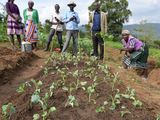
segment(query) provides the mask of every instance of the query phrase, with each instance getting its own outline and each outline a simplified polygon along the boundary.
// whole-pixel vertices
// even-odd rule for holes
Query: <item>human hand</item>
[[[55,19],[59,24],[60,20],[56,17],[55,18]]]
[[[72,17],[71,17],[69,21],[72,21],[77,18],[74,16]]]
[[[120,49],[120,55],[122,53],[123,49],[124,48]]]

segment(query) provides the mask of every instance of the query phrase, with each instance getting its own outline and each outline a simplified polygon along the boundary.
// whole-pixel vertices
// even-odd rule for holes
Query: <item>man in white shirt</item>
[[[47,43],[45,50],[46,51],[50,50],[49,49],[50,44],[54,35],[56,34],[57,36],[61,51],[62,51],[63,46],[62,39],[63,26],[63,22],[62,21],[63,17],[61,15],[59,9],[60,11],[60,7],[57,3],[55,6],[55,12],[52,17],[52,19],[50,23],[52,24],[50,32]]]

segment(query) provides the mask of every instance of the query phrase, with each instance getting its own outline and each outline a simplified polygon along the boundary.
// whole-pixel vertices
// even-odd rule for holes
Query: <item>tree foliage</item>
[[[119,35],[121,32],[123,27],[123,23],[128,22],[129,18],[132,14],[130,10],[128,8],[128,1],[126,0],[95,0],[88,9],[91,11],[95,10],[94,9],[94,3],[99,2],[101,6],[101,10],[108,13],[108,32],[109,34],[113,34],[115,36],[119,36]]]
[[[5,5],[1,3],[0,4],[0,43],[2,40],[2,42],[7,40],[7,30],[6,32],[7,26],[6,13]]]

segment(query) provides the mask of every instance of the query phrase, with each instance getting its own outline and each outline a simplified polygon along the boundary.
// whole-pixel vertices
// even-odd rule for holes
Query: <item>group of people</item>
[[[34,3],[32,0],[29,0],[28,4],[28,8],[24,10],[23,14],[24,20],[24,25],[22,22],[22,18],[21,18],[18,6],[14,4],[14,0],[8,0],[7,4],[6,2],[6,7],[8,15],[7,24],[7,32],[10,37],[10,41],[15,49],[14,36],[15,35],[17,35],[17,38],[19,42],[19,48],[21,45],[21,36],[19,35],[24,35],[24,41],[28,41],[28,42],[32,43],[32,48],[35,49],[37,48],[38,36],[38,31],[37,26],[39,22],[39,17],[37,9],[33,9]],[[49,22],[48,20],[45,22],[48,22],[52,24],[51,28],[46,45],[45,51],[48,51],[49,49],[50,44],[54,35],[57,35],[58,42],[60,47],[60,52],[65,53],[69,45],[71,38],[73,39],[73,55],[77,56],[78,48],[78,35],[79,29],[78,24],[80,23],[80,19],[78,13],[73,9],[77,6],[74,2],[70,2],[68,5],[70,9],[70,10],[63,15],[60,12],[60,8],[59,4],[55,4],[55,10],[53,13],[52,18]],[[102,32],[107,33],[107,14],[101,11],[100,10],[100,4],[96,2],[95,6],[95,10],[94,12],[90,14],[90,20],[92,35],[93,47],[93,51],[92,55],[98,57],[98,55],[100,59],[104,59],[104,43],[103,39],[100,35],[99,33]],[[65,24],[66,32],[66,39],[64,44],[63,45],[62,34],[64,30],[64,26]],[[98,53],[98,44],[100,47],[100,56]]]
[[[80,23],[80,19],[78,13],[73,9],[77,6],[74,2],[70,2],[67,6],[71,9],[63,15],[60,12],[60,7],[57,3],[55,6],[55,11],[52,16],[52,20],[50,21],[45,21],[52,24],[51,28],[46,45],[45,51],[48,51],[49,49],[50,44],[54,35],[57,35],[58,42],[60,47],[60,51],[63,53],[61,54],[65,53],[69,45],[71,38],[73,39],[73,55],[77,56],[78,48],[78,33],[79,29],[78,24]],[[14,39],[14,35],[17,35],[18,43],[19,41],[19,46],[21,46],[21,39],[20,35],[22,34],[25,35],[24,40],[29,42],[32,43],[32,48],[35,49],[37,48],[38,35],[38,31],[37,26],[39,22],[39,17],[37,9],[33,9],[34,3],[34,2],[30,0],[28,3],[28,8],[24,10],[23,14],[24,18],[24,24],[26,25],[23,25],[18,6],[14,4],[14,0],[8,0],[7,4],[6,2],[6,7],[8,15],[7,20],[7,32],[10,38],[10,40],[13,46],[15,46]],[[122,33],[122,43],[124,47],[120,51],[120,53],[125,50],[125,54],[123,58],[123,62],[124,68],[134,67],[145,68],[143,69],[147,70],[148,49],[147,45],[136,38],[132,36],[128,30],[123,30]],[[95,9],[91,14],[90,12],[89,20],[89,24],[90,22],[92,36],[93,50],[92,56],[96,56],[98,59],[103,60],[104,58],[104,41],[100,33],[108,34],[107,33],[107,13],[102,12],[100,9],[100,3],[94,3]],[[66,32],[66,39],[64,44],[63,45],[62,35],[64,26],[65,24]],[[98,46],[100,49],[100,54],[98,51]],[[144,74],[147,75],[147,73],[145,70]]]

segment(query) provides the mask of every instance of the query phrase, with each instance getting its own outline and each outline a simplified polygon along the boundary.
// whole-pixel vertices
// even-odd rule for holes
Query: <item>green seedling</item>
[[[40,119],[40,115],[38,114],[34,114],[33,116],[33,120],[39,120]]]
[[[6,104],[8,105],[3,105],[2,108],[2,116],[3,120],[9,120],[12,114],[13,114],[17,111],[16,110],[13,104],[11,103]]]
[[[71,73],[76,80],[76,82],[74,82],[75,87],[76,91],[80,86],[81,83],[80,82],[79,78],[81,75],[79,70],[74,71],[76,72],[70,73],[70,75]]]
[[[45,67],[43,73],[44,71],[44,75],[47,76],[49,72],[49,68]]]
[[[78,106],[78,102],[76,98],[74,97],[76,96],[69,95],[68,98],[67,103],[66,101],[65,107],[70,106],[73,108],[74,106]]]
[[[87,88],[88,97],[88,101],[90,104],[91,100],[91,97],[92,95],[95,91],[95,89],[98,84],[96,83],[93,84]]]
[[[28,88],[26,87],[31,87],[31,84],[28,82],[24,82],[26,83],[21,84],[16,91],[19,93],[21,93],[26,92],[24,91]]]
[[[106,107],[108,104],[108,102],[106,101],[104,101],[103,105],[97,108],[96,109],[96,113],[100,113],[105,112]]]
[[[98,69],[99,69],[104,72],[104,73],[108,75],[109,74],[108,67],[105,63],[104,65],[98,64]]]
[[[121,117],[123,117],[128,114],[131,114],[131,112],[127,110],[125,111],[121,111],[120,114],[121,112]]]
[[[80,82],[81,87],[85,92],[86,88],[85,86],[87,85],[87,81],[83,82]]]
[[[118,80],[118,76],[119,74],[118,73],[114,73],[114,77],[112,81],[111,80],[112,91],[113,91],[115,87],[115,83],[116,84]]]
[[[117,90],[117,94],[116,92],[115,96],[111,96],[111,105],[110,110],[115,110],[118,104],[119,106],[120,102],[120,98],[121,98],[118,88]]]
[[[52,97],[54,93],[54,89],[55,90],[57,86],[58,85],[53,82],[50,87],[49,90],[49,96]]]
[[[67,77],[66,72],[60,69],[58,69],[57,72],[59,73],[63,83],[61,84],[65,85],[66,77]]]
[[[43,85],[42,81],[37,81],[36,83],[36,80],[32,79],[31,81],[34,85],[35,86],[35,90],[34,94],[37,95],[39,95],[41,90],[40,91],[40,87]]]
[[[142,107],[143,103],[139,100],[134,100],[132,104],[136,107]]]
[[[158,114],[156,118],[156,120],[160,120],[160,114]]]
[[[125,93],[126,94],[121,94],[121,96],[127,99],[129,99],[133,101],[132,104],[136,107],[140,107],[144,104],[139,100],[136,100],[135,95],[135,90],[130,88],[131,87],[127,87],[127,89]]]
[[[72,91],[75,89],[71,83],[69,86],[69,87],[64,86],[62,89],[65,91],[69,92],[69,95],[71,95]]]
[[[127,99],[135,100],[135,90],[130,88],[131,87],[127,87],[127,89],[125,93],[126,94],[121,94],[122,96],[123,97]]]

